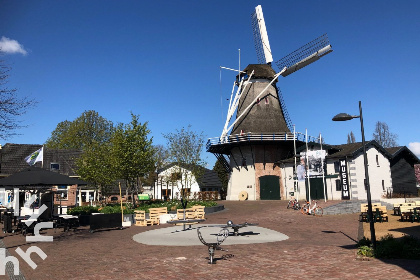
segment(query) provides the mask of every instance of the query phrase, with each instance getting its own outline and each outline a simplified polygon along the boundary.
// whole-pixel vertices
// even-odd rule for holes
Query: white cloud
[[[20,53],[26,56],[27,52],[24,48],[18,41],[2,36],[1,40],[0,41],[0,50],[1,52],[9,54]]]
[[[408,147],[416,156],[420,158],[420,142],[411,142]]]

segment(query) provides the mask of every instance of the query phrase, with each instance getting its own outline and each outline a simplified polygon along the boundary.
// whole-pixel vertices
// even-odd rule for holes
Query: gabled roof
[[[7,176],[16,173],[29,166],[24,159],[43,146],[42,145],[36,144],[16,144],[6,143],[0,150],[0,176]],[[43,169],[50,170],[50,163],[58,163],[60,167],[59,173],[64,175],[71,176],[76,175],[76,167],[74,158],[80,157],[81,151],[77,150],[53,149],[44,148],[44,156]],[[38,162],[33,165],[36,167],[41,167],[43,163]]]
[[[363,152],[363,147],[362,142],[358,142],[354,143],[338,145],[331,145],[331,147],[328,151],[329,158],[340,158],[348,156],[356,156],[361,153]],[[391,154],[380,145],[374,140],[373,140],[366,142],[366,147],[373,146],[387,158],[391,158]]]
[[[419,164],[420,162],[419,158],[409,149],[405,146],[401,146],[397,147],[386,148],[386,149],[391,155],[392,157],[392,159],[394,159],[399,156],[403,156],[407,160],[413,165],[415,164]]]
[[[7,143],[2,147],[0,151],[1,157],[0,173],[5,175],[9,175],[17,172],[29,166],[24,159],[28,156],[42,147],[42,145],[32,144],[15,144]],[[37,163],[33,166],[41,167],[41,163]]]
[[[168,169],[175,166],[180,166],[180,167],[185,169],[191,171],[196,167],[202,169],[202,174],[200,178],[197,178],[197,182],[200,187],[222,187],[221,181],[220,180],[216,172],[212,170],[200,166],[186,165],[187,164],[170,163],[157,171],[158,175],[159,174]]]

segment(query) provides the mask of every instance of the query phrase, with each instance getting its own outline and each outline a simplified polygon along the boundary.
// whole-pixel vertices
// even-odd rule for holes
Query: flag
[[[28,164],[32,166],[33,165],[37,162],[41,161],[42,163],[43,159],[43,147],[41,148],[25,158],[25,160]]]

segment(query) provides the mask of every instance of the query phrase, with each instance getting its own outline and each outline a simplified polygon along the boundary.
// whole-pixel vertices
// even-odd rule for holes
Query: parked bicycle
[[[313,199],[314,204],[312,206],[311,203],[309,201],[305,201],[305,205],[301,208],[302,215],[303,214],[318,216],[322,216],[323,214],[323,208],[317,205],[317,201],[314,201]]]
[[[297,199],[292,197],[289,201],[287,207],[287,209],[292,208],[292,209],[297,210],[301,209],[300,205]]]

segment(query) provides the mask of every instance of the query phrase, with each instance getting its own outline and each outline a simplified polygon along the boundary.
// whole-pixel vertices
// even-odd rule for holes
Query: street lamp
[[[366,150],[365,143],[364,129],[362,112],[362,108],[361,101],[359,101],[359,108],[360,114],[359,116],[355,116],[344,113],[337,114],[337,115],[333,117],[332,121],[345,121],[350,120],[356,118],[360,118],[361,128],[362,139],[363,151],[364,160],[365,176],[365,184],[367,193],[368,209],[368,217],[370,221],[370,227],[372,244],[374,249],[376,248],[376,239],[374,223],[372,207],[371,196],[370,185],[369,181],[368,166]]]

